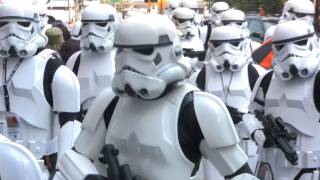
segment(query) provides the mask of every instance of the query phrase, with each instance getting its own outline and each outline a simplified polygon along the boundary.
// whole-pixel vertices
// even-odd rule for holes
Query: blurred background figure
[[[74,25],[70,32],[70,34],[71,38],[65,41],[61,46],[61,48],[59,52],[65,64],[67,63],[67,61],[70,57],[73,54],[80,50],[80,46],[81,30],[81,21],[76,21]]]
[[[264,10],[264,5],[260,5],[258,11],[259,9],[259,16],[266,16],[265,9]]]
[[[48,38],[48,42],[46,46],[46,48],[51,49],[57,51],[59,51],[64,41],[63,37],[63,33],[61,29],[57,27],[52,27],[46,30],[45,34]]]

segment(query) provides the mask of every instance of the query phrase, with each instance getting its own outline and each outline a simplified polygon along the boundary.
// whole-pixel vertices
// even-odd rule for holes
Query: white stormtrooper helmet
[[[198,4],[196,0],[182,0],[179,5],[179,7],[192,9],[193,10],[196,12],[198,11]]]
[[[71,38],[75,40],[80,40],[81,36],[81,28],[82,24],[81,21],[76,21],[73,27],[70,32]]]
[[[221,21],[222,25],[227,26],[235,26],[240,28],[243,29],[243,33],[244,37],[249,37],[250,33],[249,29],[247,28],[247,24],[245,14],[243,11],[235,9],[231,9],[224,12],[221,18]]]
[[[215,24],[217,24],[217,25],[221,23],[221,19],[224,12],[230,9],[229,5],[225,2],[217,2],[213,4],[211,10],[212,12],[210,20]]]
[[[190,72],[188,68],[183,62],[182,50],[178,34],[177,34],[175,26],[169,18],[165,16],[153,14],[129,18],[121,22],[115,34],[115,45],[118,49],[115,60],[116,64],[116,72],[112,83],[112,87],[115,93],[121,96],[122,95],[136,96],[143,99],[155,99],[161,96],[165,92],[167,88],[186,78]]]
[[[245,40],[242,34],[242,29],[238,27],[230,26],[221,26],[213,29],[211,35],[209,43],[209,48],[207,56],[207,60],[210,66],[217,72],[221,72],[226,70],[235,71],[239,71],[248,61],[245,51]]]
[[[6,138],[4,136],[0,135],[0,150],[1,154],[0,159],[0,179],[3,180],[23,180],[21,179],[30,180],[40,180],[44,179],[39,166],[36,159],[32,154],[31,152],[21,145],[20,145],[16,143],[12,142]]]
[[[47,8],[46,4],[42,3],[41,4],[37,4],[38,11],[39,15],[40,27],[41,29],[46,28],[44,27],[48,25],[48,23],[49,19],[47,15]]]
[[[82,24],[80,45],[82,50],[89,51],[96,51],[102,53],[110,52],[113,48],[114,38],[114,32],[116,28],[116,24],[118,23],[117,17],[117,13],[114,7],[110,5],[106,4],[94,4],[89,6],[84,9],[81,15],[81,20]]]
[[[39,21],[39,16],[35,9],[28,5],[12,3],[8,2],[0,6],[0,56],[3,57],[17,56],[21,58],[25,58],[33,56],[36,52],[38,48],[43,47],[47,44],[47,37],[43,34],[41,32]]]
[[[172,15],[174,10],[179,7],[180,1],[181,0],[172,0],[168,2],[166,9],[166,13],[171,16]]]
[[[317,46],[317,40],[313,28],[309,27],[307,22],[300,20],[296,20],[294,21],[290,21],[279,24],[276,28],[273,35],[273,49],[274,57],[273,61],[274,69],[275,73],[280,77],[285,80],[289,80],[297,76],[304,78],[308,77],[315,73],[319,64],[319,50]]]
[[[193,10],[186,8],[178,8],[173,12],[172,19],[172,20],[176,26],[177,30],[178,29],[179,34],[182,39],[187,39],[191,37],[195,36],[196,32],[196,27],[194,21],[195,16],[195,12]]]
[[[314,20],[315,9],[313,3],[309,0],[290,0],[286,2],[284,6],[281,18],[280,23],[287,21],[296,20],[303,20],[307,22],[311,25],[313,24]]]

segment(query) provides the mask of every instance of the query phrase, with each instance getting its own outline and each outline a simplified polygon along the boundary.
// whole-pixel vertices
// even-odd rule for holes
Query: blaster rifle
[[[269,113],[266,117],[263,112],[259,111],[255,111],[255,114],[257,118],[261,121],[264,128],[263,130],[266,137],[266,140],[269,140],[272,144],[279,148],[284,154],[286,159],[293,165],[296,165],[298,160],[298,156],[296,151],[294,150],[290,144],[290,141],[296,140],[296,136],[298,136],[294,133],[289,133],[282,119],[280,118],[275,118],[270,114]]]
[[[206,51],[194,51],[193,49],[189,48],[183,48],[183,54],[185,57],[194,58],[198,58],[199,61],[204,61],[206,56]]]
[[[135,179],[132,175],[130,168],[128,164],[123,165],[119,165],[119,162],[117,157],[119,153],[119,150],[114,147],[115,146],[109,144],[104,146],[101,152],[103,155],[103,157],[99,158],[100,161],[108,165],[107,170],[108,176],[108,180],[135,180]]]

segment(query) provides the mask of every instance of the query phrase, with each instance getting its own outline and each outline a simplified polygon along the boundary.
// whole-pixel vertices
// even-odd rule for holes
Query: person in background
[[[71,38],[66,41],[61,45],[61,49],[59,51],[60,54],[65,64],[66,64],[68,60],[71,56],[71,55],[75,53],[81,49],[80,46],[81,27],[81,21],[77,21],[74,25],[70,32]]]
[[[258,11],[259,9],[259,16],[266,16],[265,12],[264,5],[260,5]]]
[[[45,33],[45,34],[48,38],[48,42],[46,46],[46,48],[51,49],[57,51],[59,51],[61,47],[61,46],[64,42],[63,35],[63,33],[61,29],[57,27],[51,27],[53,28],[49,28]]]

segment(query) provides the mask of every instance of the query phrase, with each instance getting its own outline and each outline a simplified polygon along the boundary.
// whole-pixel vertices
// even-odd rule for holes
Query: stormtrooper
[[[59,159],[65,151],[73,146],[73,133],[76,132],[76,126],[80,131],[80,122],[74,121],[80,106],[80,100],[79,85],[77,80],[73,73],[66,67],[62,66],[62,62],[57,53],[51,50],[39,50],[46,45],[47,39],[41,32],[39,24],[39,17],[32,7],[21,4],[18,6],[13,2],[9,2],[0,6],[0,66],[1,72],[0,79],[2,80],[0,94],[0,134],[4,135],[14,142],[21,144],[31,151],[37,160],[44,159],[49,170],[53,171],[55,167],[56,153]],[[1,151],[6,154],[10,153]]]
[[[113,47],[114,33],[117,22],[117,12],[111,5],[105,4],[94,4],[84,9],[81,15],[81,20],[82,22],[80,43],[81,49],[70,57],[66,64],[78,77],[80,84],[81,110],[79,114],[79,119],[82,120],[93,99],[103,89],[111,85],[111,81],[115,71],[114,59],[115,51]]]
[[[210,17],[202,23],[206,28],[206,33],[204,41],[204,45],[206,50],[208,49],[208,45],[211,34],[213,28],[220,26],[221,26],[221,20],[223,13],[230,9],[229,5],[225,2],[216,2],[212,5],[211,12],[211,17]]]
[[[200,32],[195,23],[195,11],[192,10],[188,8],[178,8],[173,12],[172,19],[172,20],[176,26],[177,29],[180,36],[181,44],[181,45],[183,49],[183,53],[185,57],[188,57],[192,65],[193,69],[198,69],[198,65],[200,68],[202,63],[198,61],[204,61],[205,57],[205,55],[203,43],[201,39],[200,38]]]
[[[250,39],[249,40],[250,32],[250,31],[247,26],[246,17],[243,11],[235,9],[231,9],[224,12],[221,18],[221,25],[226,26],[233,26],[238,27],[242,29],[242,35],[245,40],[244,49],[246,50],[245,53],[247,58],[251,58],[251,55],[254,50],[258,48],[261,44]]]
[[[206,28],[205,28],[201,26],[201,22],[203,18],[199,13],[199,11],[198,2],[195,0],[181,0],[179,4],[179,7],[183,8],[187,8],[193,10],[195,13],[194,19],[194,23],[196,26],[198,30],[200,37],[203,42],[204,43],[206,35]]]
[[[310,28],[314,28],[313,24],[314,22],[314,17],[315,11],[313,3],[309,0],[290,0],[285,3],[279,23],[281,23],[294,20],[302,20],[307,22],[310,27]],[[271,45],[272,39],[267,40],[269,41],[263,43],[259,48],[254,51],[252,55],[253,61],[254,61],[262,66],[267,69],[272,68],[272,49]],[[268,36],[268,33],[273,31],[271,28],[270,31],[265,33],[265,37]]]
[[[98,172],[92,164],[100,155],[101,148],[104,155],[103,162],[108,163],[108,179],[126,179],[121,175],[126,175],[127,179],[162,180],[188,180],[197,170],[197,164],[202,156],[211,160],[223,175],[232,180],[248,180],[256,178],[250,174],[246,156],[238,145],[239,140],[229,114],[223,104],[217,97],[200,91],[195,87],[183,82],[189,71],[182,61],[182,50],[178,35],[173,23],[166,16],[156,15],[127,18],[121,22],[115,34],[115,45],[118,49],[116,57],[116,73],[112,83],[112,89],[105,89],[93,102],[84,120],[81,132],[73,149],[66,153],[59,165],[60,174],[67,179],[89,179],[105,173]],[[113,157],[112,163],[109,159],[110,146],[115,148],[119,151],[111,150],[112,155],[118,155],[118,162]],[[121,164],[120,176],[114,170]],[[128,164],[132,172],[128,171]]]
[[[264,73],[263,69],[257,65],[252,64],[249,60],[246,54],[246,38],[243,37],[243,29],[235,26],[221,26],[213,29],[209,43],[209,47],[206,59],[207,63],[205,67],[193,75],[190,79],[192,83],[197,85],[200,89],[215,95],[221,99],[227,107],[240,138],[240,145],[243,151],[245,152],[249,159],[250,168],[254,171],[257,163],[257,145],[251,140],[251,120],[247,121],[245,114],[248,112],[248,108],[253,87],[260,75]],[[209,179],[215,179],[219,177],[219,174],[212,168],[210,164],[205,161],[204,164],[204,172]],[[256,124],[260,124],[257,121]]]
[[[221,24],[221,20],[223,13],[230,9],[229,5],[225,2],[216,2],[212,5],[211,12],[212,10],[211,14],[211,18],[210,16],[209,20],[214,26],[220,26]]]
[[[252,95],[250,107],[250,112],[255,113],[256,117],[251,114],[251,118],[258,118],[263,123],[263,129],[256,128],[255,132],[259,132],[263,131],[266,136],[261,153],[261,161],[257,174],[261,180],[272,180],[319,180],[320,154],[320,147],[318,143],[320,139],[319,126],[320,109],[319,102],[319,84],[320,80],[319,65],[319,51],[314,31],[305,21],[297,20],[281,23],[276,28],[273,35],[273,44],[272,46],[274,55],[273,64],[274,69],[258,79]]]
[[[171,18],[174,10],[179,7],[180,1],[181,0],[170,0],[167,4],[166,10],[166,14]]]
[[[48,179],[48,177],[44,177],[41,171],[40,167],[35,158],[30,151],[29,151],[24,147],[23,146],[13,142],[8,139],[2,135],[0,133],[0,150],[1,154],[0,159],[0,179],[3,180],[41,180]]]
[[[303,20],[307,22],[308,22],[309,25],[313,25],[314,20],[315,10],[313,2],[309,0],[290,0],[285,3],[279,23],[280,23],[293,20]]]
[[[45,30],[47,30],[52,27],[52,25],[48,23],[49,19],[48,15],[47,14],[47,7],[45,3],[39,3],[37,4],[37,8],[39,15],[39,17],[40,27],[43,34],[47,31]]]

